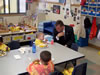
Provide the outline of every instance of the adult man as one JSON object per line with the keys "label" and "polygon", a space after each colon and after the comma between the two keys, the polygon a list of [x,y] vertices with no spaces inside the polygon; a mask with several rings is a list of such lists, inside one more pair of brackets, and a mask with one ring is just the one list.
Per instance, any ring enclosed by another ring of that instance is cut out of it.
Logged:
{"label": "adult man", "polygon": [[71,48],[72,43],[75,43],[74,32],[73,33],[73,28],[66,25],[65,27],[64,23],[60,20],[59,19],[56,23],[56,28],[54,30],[54,37],[53,35],[54,42],[56,42],[60,44],[68,47]]}

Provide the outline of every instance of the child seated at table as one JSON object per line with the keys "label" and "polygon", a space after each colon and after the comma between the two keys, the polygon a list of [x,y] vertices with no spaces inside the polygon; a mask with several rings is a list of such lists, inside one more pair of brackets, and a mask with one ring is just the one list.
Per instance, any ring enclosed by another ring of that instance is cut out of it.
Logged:
{"label": "child seated at table", "polygon": [[40,60],[36,60],[34,61],[28,66],[27,71],[28,71],[30,75],[48,75],[52,72],[54,72],[54,65],[52,61],[51,60],[51,53],[48,51],[44,51],[40,53]]}
{"label": "child seated at table", "polygon": [[0,50],[5,51],[9,51],[10,49],[7,45],[3,44],[3,39],[1,35],[0,38]]}
{"label": "child seated at table", "polygon": [[63,74],[66,75],[72,75],[72,73],[74,69],[74,67],[72,63],[71,62],[67,64],[67,68],[64,69]]}
{"label": "child seated at table", "polygon": [[35,45],[42,48],[45,47],[47,47],[47,43],[46,45],[47,42],[42,40],[44,40],[44,34],[42,32],[38,32],[36,35]]}

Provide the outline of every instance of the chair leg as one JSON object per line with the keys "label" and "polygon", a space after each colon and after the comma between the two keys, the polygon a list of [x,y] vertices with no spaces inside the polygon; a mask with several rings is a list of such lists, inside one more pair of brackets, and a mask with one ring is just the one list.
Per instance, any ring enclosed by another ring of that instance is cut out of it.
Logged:
{"label": "chair leg", "polygon": [[75,67],[77,64],[77,60],[73,60],[72,63]]}
{"label": "chair leg", "polygon": [[66,68],[68,64],[68,61],[67,63],[66,61],[64,69],[65,68]]}

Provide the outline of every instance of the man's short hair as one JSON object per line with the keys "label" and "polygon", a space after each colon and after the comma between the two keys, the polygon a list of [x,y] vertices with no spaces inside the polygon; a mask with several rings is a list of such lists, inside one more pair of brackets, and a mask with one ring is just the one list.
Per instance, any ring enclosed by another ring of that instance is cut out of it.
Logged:
{"label": "man's short hair", "polygon": [[3,39],[1,35],[0,38],[0,42],[3,42]]}
{"label": "man's short hair", "polygon": [[58,26],[58,25],[63,26],[64,26],[64,24],[61,20],[57,20],[55,25]]}
{"label": "man's short hair", "polygon": [[43,51],[40,53],[40,57],[42,61],[46,63],[50,61],[51,59],[51,53],[48,51]]}

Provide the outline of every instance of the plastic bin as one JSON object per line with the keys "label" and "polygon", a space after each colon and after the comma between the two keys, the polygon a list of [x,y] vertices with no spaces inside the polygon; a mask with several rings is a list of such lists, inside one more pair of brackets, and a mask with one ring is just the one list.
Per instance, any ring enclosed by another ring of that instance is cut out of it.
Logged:
{"label": "plastic bin", "polygon": [[36,35],[34,34],[26,34],[25,36],[25,40],[34,40],[36,37]]}
{"label": "plastic bin", "polygon": [[11,42],[11,36],[3,36],[3,43],[6,43]]}

